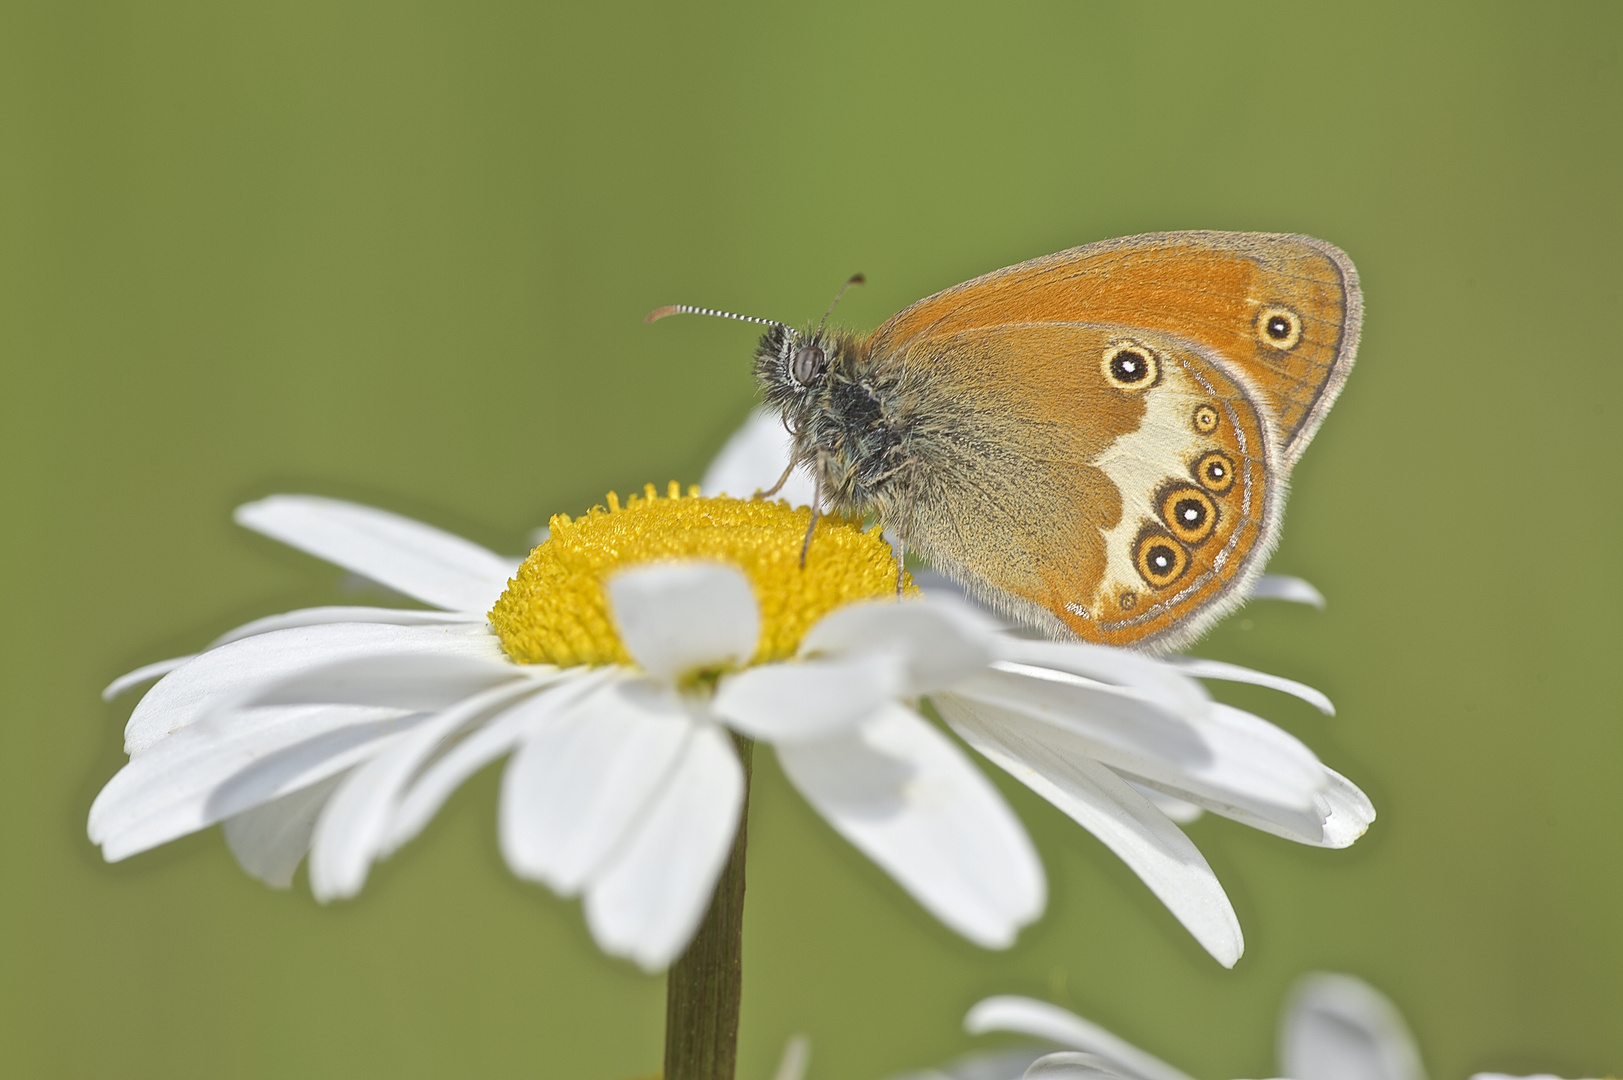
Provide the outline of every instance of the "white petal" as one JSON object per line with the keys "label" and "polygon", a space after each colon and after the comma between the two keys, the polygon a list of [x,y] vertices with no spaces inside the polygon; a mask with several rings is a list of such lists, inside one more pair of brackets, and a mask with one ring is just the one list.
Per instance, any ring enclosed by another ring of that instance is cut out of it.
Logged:
{"label": "white petal", "polygon": [[1186,825],[1200,819],[1205,813],[1204,808],[1142,784],[1131,781],[1126,781],[1136,790],[1150,801],[1160,812],[1179,825]]}
{"label": "white petal", "polygon": [[712,562],[671,562],[635,567],[613,575],[605,586],[621,641],[635,661],[651,676],[673,683],[691,672],[707,668],[743,666],[755,652],[760,634],[760,615],[749,579],[734,566]]}
{"label": "white petal", "polygon": [[1034,1061],[1047,1053],[1047,1048],[1030,1045],[1001,1050],[973,1052],[958,1057],[942,1065],[892,1078],[892,1080],[1021,1080],[1026,1070]]}
{"label": "white petal", "polygon": [[1323,610],[1326,605],[1325,597],[1312,584],[1301,578],[1282,575],[1264,574],[1255,584],[1250,593],[1251,599],[1272,599],[1307,604]]}
{"label": "white petal", "polygon": [[804,1080],[809,1063],[810,1053],[810,1046],[808,1038],[801,1034],[794,1034],[787,1041],[777,1069],[772,1080]]}
{"label": "white petal", "polygon": [[1264,803],[1295,809],[1303,792],[1312,791],[1316,814],[1319,799],[1329,784],[1329,772],[1308,747],[1282,729],[1246,711],[1214,701],[1197,728],[1220,763],[1220,767],[1198,775],[1204,780],[1221,773],[1222,782],[1204,784],[1212,790],[1227,790]]}
{"label": "white petal", "polygon": [[1173,798],[1190,803],[1199,808],[1278,837],[1311,846],[1324,846],[1323,816],[1321,811],[1306,813],[1299,810],[1259,804],[1242,805],[1232,797],[1218,796],[1179,785],[1163,785],[1128,772],[1116,770],[1131,782],[1172,794]]}
{"label": "white petal", "polygon": [[1043,1056],[1031,1064],[1023,1075],[1022,1080],[1131,1080],[1113,1067],[1111,1063],[1095,1055],[1071,1051],[1064,1051]]}
{"label": "white petal", "polygon": [[354,895],[363,885],[371,865],[386,844],[389,825],[398,795],[427,757],[454,734],[520,693],[531,692],[533,685],[525,682],[494,687],[440,712],[397,739],[390,746],[350,773],[323,809],[316,824],[311,850],[309,876],[313,895],[321,902]]}
{"label": "white petal", "polygon": [[[1175,714],[1129,689],[1108,685],[1046,669],[999,666],[958,684],[951,693],[984,706],[1029,717],[1035,721],[1060,725],[1089,740],[1092,755],[1108,763],[1145,759],[1173,763],[1175,773],[1210,764],[1213,756],[1189,716]],[[945,699],[949,694],[935,694],[933,700]]]}
{"label": "white petal", "polygon": [[744,775],[730,740],[718,726],[694,724],[678,761],[654,798],[644,808],[622,846],[592,879],[586,888],[585,915],[594,939],[609,954],[627,957],[649,972],[667,967],[689,943],[707,909],[734,839],[743,805]]}
{"label": "white petal", "polygon": [[983,707],[1001,708],[1068,731],[1085,741],[1089,755],[1135,779],[1145,780],[1165,792],[1213,808],[1193,793],[1238,806],[1276,808],[1296,814],[1305,829],[1317,829],[1321,820],[1314,799],[1329,784],[1322,764],[1299,740],[1259,718],[1213,701],[1200,711],[1175,716],[1129,689],[1102,686],[1052,673],[1046,677],[1022,676],[999,669],[960,684],[953,692]]}
{"label": "white petal", "polygon": [[1003,1031],[1030,1035],[1081,1051],[1098,1055],[1133,1080],[1192,1080],[1187,1074],[1160,1060],[1097,1025],[1055,1005],[1024,997],[1008,995],[987,998],[976,1004],[965,1017],[965,1030],[972,1034]]}
{"label": "white petal", "polygon": [[1319,973],[1306,976],[1294,990],[1282,1018],[1279,1053],[1281,1069],[1294,1080],[1426,1080],[1417,1049],[1399,1012],[1388,1000],[1363,981],[1344,975]]}
{"label": "white petal", "polygon": [[195,654],[171,658],[145,665],[120,676],[105,687],[101,693],[102,700],[110,702],[130,689],[142,683],[156,679],[183,666],[195,658]]}
{"label": "white petal", "polygon": [[950,685],[994,660],[994,625],[965,605],[947,601],[909,601],[879,600],[841,606],[812,626],[803,639],[800,651],[803,656],[829,655],[836,656],[881,652],[897,655],[903,663],[903,693],[909,697]]}
{"label": "white petal", "polygon": [[397,654],[411,656],[441,654],[502,662],[497,641],[488,629],[465,627],[407,627],[345,623],[285,630],[252,637],[203,653],[165,677],[137,703],[126,726],[126,751],[133,756],[144,751],[169,734],[200,719],[214,709],[239,704],[256,689],[350,658]]}
{"label": "white petal", "polygon": [[1295,696],[1307,702],[1327,715],[1335,715],[1335,708],[1328,697],[1313,687],[1296,681],[1224,662],[1188,656],[1171,656],[1163,658],[1163,662],[1170,664],[1197,678],[1231,681],[1263,686]]}
{"label": "white petal", "polygon": [[[257,619],[231,630],[212,641],[206,648],[213,649],[242,639],[283,629],[340,623],[373,623],[414,626],[425,625],[465,624],[477,627],[486,626],[485,615],[477,613],[359,606],[328,606],[296,610]],[[166,660],[144,666],[117,679],[103,691],[103,700],[110,700],[134,686],[175,669],[194,658],[195,654]]]}
{"label": "white petal", "polygon": [[1326,847],[1341,848],[1349,846],[1365,833],[1377,815],[1370,800],[1358,787],[1337,772],[1326,768],[1331,784],[1320,797],[1320,808],[1325,817],[1321,844]]}
{"label": "white petal", "polygon": [[749,737],[775,742],[824,739],[869,717],[889,701],[901,695],[903,678],[899,659],[887,654],[870,654],[830,660],[781,663],[752,668],[722,680],[711,707],[714,714]]}
{"label": "white petal", "polygon": [[598,673],[581,675],[577,668],[568,673],[560,673],[558,680],[571,683],[566,687],[549,687],[517,703],[470,734],[424,770],[399,800],[382,853],[389,854],[417,835],[445,803],[453,791],[478,770],[517,745],[555,712],[572,705],[599,686],[611,670],[601,668]]}
{"label": "white petal", "polygon": [[1021,824],[993,786],[942,733],[906,707],[892,704],[852,731],[818,743],[778,745],[778,756],[791,781],[835,829],[892,875],[926,909],[968,939],[991,949],[1012,945],[1019,928],[1038,917],[1045,903],[1046,885],[1040,862]]}
{"label": "white petal", "polygon": [[229,818],[224,823],[223,830],[228,846],[244,870],[273,888],[289,888],[299,863],[308,851],[317,816],[334,789],[343,778],[340,774]]}
{"label": "white petal", "polygon": [[1364,834],[1375,819],[1376,812],[1367,796],[1347,779],[1325,766],[1327,787],[1315,797],[1315,812],[1307,817],[1296,811],[1253,802],[1242,804],[1231,798],[1215,797],[1183,787],[1173,787],[1173,796],[1261,831],[1302,844],[1335,849],[1349,846]]}
{"label": "white petal", "polygon": [[423,716],[397,710],[344,706],[301,706],[245,710],[187,727],[131,761],[99,793],[89,814],[88,832],[109,861],[117,861],[308,786],[373,755],[392,738],[423,720]]}
{"label": "white petal", "polygon": [[1001,630],[1007,630],[1017,626],[1015,622],[1000,612],[996,611],[968,592],[963,585],[938,571],[925,567],[919,567],[909,571],[913,582],[921,591],[926,599],[931,601],[944,600],[968,606],[979,614],[990,624]]}
{"label": "white petal", "polygon": [[234,516],[237,523],[420,600],[451,611],[486,612],[505,590],[511,570],[511,562],[470,541],[419,522],[382,510],[340,500],[304,495],[276,495],[239,507]]}
{"label": "white petal", "polygon": [[259,686],[243,696],[244,705],[279,705],[333,703],[373,705],[429,711],[446,708],[474,694],[501,683],[550,676],[555,669],[541,665],[522,667],[490,655],[476,656],[449,654],[436,648],[412,652],[399,651],[385,654],[353,657],[305,670],[270,685]]}
{"label": "white petal", "polygon": [[302,609],[260,618],[238,627],[216,638],[207,648],[213,648],[251,636],[289,628],[337,623],[376,623],[400,625],[438,625],[450,623],[470,623],[483,627],[486,621],[483,615],[471,615],[465,612],[357,606],[327,606]]}
{"label": "white petal", "polygon": [[965,741],[1094,834],[1132,869],[1202,945],[1225,967],[1233,967],[1244,949],[1239,921],[1220,883],[1194,844],[1140,793],[1102,765],[1089,760],[1080,742],[1059,729],[1030,724],[1012,725],[999,722],[995,714],[980,716],[947,694],[937,706]]}
{"label": "white petal", "polygon": [[499,814],[499,837],[505,858],[515,875],[544,883],[563,895],[574,895],[606,860],[657,792],[676,763],[694,724],[673,691],[648,679],[621,679],[536,727],[510,761],[504,775]]}
{"label": "white petal", "polygon": [[[705,495],[727,494],[739,499],[747,499],[775,484],[790,461],[792,443],[780,415],[756,408],[742,427],[733,434],[706,471],[700,487]],[[775,497],[786,500],[793,506],[809,506],[813,500],[814,482],[808,470],[802,467],[796,470]]]}
{"label": "white petal", "polygon": [[1158,702],[1174,714],[1199,713],[1211,697],[1198,681],[1162,660],[1112,647],[1082,643],[1041,641],[1005,636],[998,639],[1000,654],[1005,661],[1062,672],[1111,686],[1130,688],[1147,700]]}

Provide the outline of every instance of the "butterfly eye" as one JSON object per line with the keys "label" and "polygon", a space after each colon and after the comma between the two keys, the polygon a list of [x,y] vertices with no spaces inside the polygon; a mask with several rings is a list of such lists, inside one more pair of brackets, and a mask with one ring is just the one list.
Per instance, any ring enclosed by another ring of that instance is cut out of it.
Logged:
{"label": "butterfly eye", "polygon": [[1177,539],[1191,545],[1201,543],[1213,533],[1218,517],[1218,510],[1210,498],[1197,488],[1185,486],[1173,490],[1164,496],[1161,502],[1161,512],[1164,523]]}
{"label": "butterfly eye", "polygon": [[1300,316],[1289,308],[1276,306],[1262,308],[1257,319],[1257,336],[1264,344],[1282,351],[1295,347],[1301,339],[1302,325]]}
{"label": "butterfly eye", "polygon": [[809,384],[822,373],[826,365],[826,357],[824,351],[816,345],[809,345],[798,350],[793,356],[790,367],[791,374],[795,381],[803,386]]}
{"label": "butterfly eye", "polygon": [[1202,434],[1210,434],[1217,429],[1219,419],[1217,411],[1211,406],[1203,404],[1197,407],[1193,415],[1193,420],[1196,430]]}
{"label": "butterfly eye", "polygon": [[1158,362],[1153,351],[1135,342],[1127,341],[1113,344],[1104,352],[1102,369],[1107,381],[1120,389],[1139,390],[1148,388],[1157,381],[1159,372]]}
{"label": "butterfly eye", "polygon": [[1180,544],[1165,535],[1152,532],[1142,537],[1138,542],[1135,562],[1140,575],[1152,586],[1158,588],[1171,584],[1181,576],[1189,564],[1188,554]]}
{"label": "butterfly eye", "polygon": [[1234,481],[1235,470],[1232,462],[1227,455],[1217,451],[1211,451],[1204,455],[1196,462],[1191,471],[1195,477],[1206,490],[1219,495],[1229,490]]}

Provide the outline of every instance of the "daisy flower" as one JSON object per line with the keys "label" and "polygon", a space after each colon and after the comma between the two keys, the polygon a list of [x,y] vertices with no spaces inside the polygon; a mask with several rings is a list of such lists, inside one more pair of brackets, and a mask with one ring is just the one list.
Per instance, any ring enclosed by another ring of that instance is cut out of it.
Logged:
{"label": "daisy flower", "polygon": [[[1278,1076],[1292,1080],[1427,1080],[1417,1045],[1397,1007],[1370,985],[1347,974],[1313,973],[1300,980],[1286,1001],[1278,1032]],[[898,1080],[1191,1080],[1190,1076],[1095,1024],[1057,1006],[1017,995],[985,998],[971,1009],[963,1022],[969,1033],[1012,1032],[1066,1048],[1058,1053],[1030,1047],[970,1055],[940,1068],[912,1074]],[[1520,1078],[1497,1073],[1476,1073],[1470,1080],[1558,1080],[1549,1074]]]}
{"label": "daisy flower", "polygon": [[[1397,1009],[1371,986],[1351,976],[1320,973],[1303,978],[1288,1000],[1280,1023],[1278,1076],[1298,1080],[1426,1080],[1416,1045]],[[1129,1043],[1096,1024],[1055,1005],[1019,996],[998,996],[983,1000],[969,1011],[964,1022],[969,1033],[1012,1032],[1066,1048],[1057,1053],[1035,1046],[971,1055],[940,1068],[912,1074],[902,1080],[1192,1080],[1188,1074]]]}
{"label": "daisy flower", "polygon": [[218,822],[245,869],[283,887],[307,852],[311,890],[323,901],[355,894],[372,866],[417,834],[463,779],[507,754],[499,808],[501,851],[515,874],[583,900],[588,926],[602,948],[653,970],[667,965],[694,935],[733,843],[746,799],[748,753],[754,741],[771,743],[788,778],[816,810],[942,922],[979,945],[1004,948],[1044,908],[1045,878],[1025,831],[988,779],[918,709],[927,700],[965,741],[1091,830],[1126,861],[1221,963],[1232,966],[1243,947],[1238,921],[1211,869],[1165,811],[1199,806],[1306,843],[1345,846],[1374,816],[1367,799],[1291,736],[1254,716],[1212,701],[1194,676],[1262,682],[1328,705],[1309,688],[1230,666],[1156,660],[1116,649],[1015,638],[951,600],[896,600],[896,566],[882,537],[834,520],[818,525],[804,569],[799,555],[810,512],[778,502],[683,496],[675,485],[573,519],[554,517],[549,536],[520,566],[458,537],[377,509],[311,496],[276,496],[239,508],[238,522],[438,609],[325,607],[269,616],[228,633],[200,654],[142,668],[109,686],[109,696],[158,675],[125,727],[129,760],[92,805],[88,832],[112,861]]}
{"label": "daisy flower", "polygon": [[1024,830],[997,791],[949,739],[906,704],[990,662],[988,638],[971,615],[942,604],[896,603],[895,563],[884,540],[837,521],[818,526],[804,570],[798,557],[810,515],[782,504],[682,496],[675,485],[574,519],[554,517],[550,537],[519,566],[465,540],[380,510],[309,496],[276,496],[239,508],[237,521],[440,610],[323,607],[264,618],[226,634],[202,653],[137,670],[109,687],[108,696],[160,674],[126,724],[128,763],[105,787],[90,810],[89,835],[115,861],[219,821],[242,866],[272,885],[286,886],[308,850],[310,888],[321,901],[356,894],[374,863],[416,835],[463,779],[509,753],[499,804],[500,848],[515,874],[584,900],[587,923],[602,948],[652,970],[666,966],[688,942],[705,910],[740,823],[747,777],[740,753],[755,739],[773,744],[790,779],[826,819],[950,927],[986,947],[1004,947],[1045,905],[1044,874]]}

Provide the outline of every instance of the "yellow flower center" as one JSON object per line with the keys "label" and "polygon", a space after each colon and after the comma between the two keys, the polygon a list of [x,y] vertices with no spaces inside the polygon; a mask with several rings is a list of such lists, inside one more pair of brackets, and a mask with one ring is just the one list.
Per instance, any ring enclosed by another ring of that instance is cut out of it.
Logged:
{"label": "yellow flower center", "polygon": [[[896,595],[896,567],[893,552],[877,528],[864,532],[847,519],[820,517],[803,568],[799,557],[810,519],[810,508],[792,508],[785,502],[700,496],[695,486],[684,496],[674,481],[662,499],[651,484],[622,507],[616,494],[608,494],[608,508],[596,507],[578,520],[559,514],[550,519],[550,537],[532,551],[488,616],[507,654],[517,662],[573,666],[632,663],[615,630],[603,586],[614,571],[634,565],[677,560],[721,561],[737,567],[750,579],[760,611],[761,634],[752,664],[792,657],[808,628],[834,608],[857,600]],[[903,584],[908,593],[918,592],[908,577]]]}

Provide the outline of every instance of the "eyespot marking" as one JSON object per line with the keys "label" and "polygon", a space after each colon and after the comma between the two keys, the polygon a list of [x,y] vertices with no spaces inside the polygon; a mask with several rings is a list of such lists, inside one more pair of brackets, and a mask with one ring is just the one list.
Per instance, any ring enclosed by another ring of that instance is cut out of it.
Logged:
{"label": "eyespot marking", "polygon": [[1235,466],[1226,454],[1214,450],[1202,455],[1191,467],[1191,475],[1208,491],[1220,495],[1226,492],[1232,487],[1235,476]]}
{"label": "eyespot marking", "polygon": [[1290,308],[1274,305],[1262,308],[1257,317],[1256,326],[1257,337],[1264,344],[1277,350],[1286,351],[1295,347],[1302,338],[1302,321],[1300,316]]}
{"label": "eyespot marking", "polygon": [[1159,502],[1163,522],[1177,539],[1188,545],[1198,545],[1212,535],[1219,517],[1218,509],[1209,496],[1195,486],[1183,485],[1167,491]]}
{"label": "eyespot marking", "polygon": [[1120,608],[1124,611],[1131,611],[1136,607],[1137,601],[1137,597],[1136,593],[1130,590],[1126,590],[1119,594],[1117,601]]}
{"label": "eyespot marking", "polygon": [[1160,369],[1159,362],[1153,350],[1132,340],[1123,340],[1112,343],[1105,351],[1102,359],[1101,368],[1106,379],[1111,385],[1123,390],[1144,390],[1154,385],[1159,379]]}
{"label": "eyespot marking", "polygon": [[1135,562],[1141,577],[1154,588],[1162,588],[1175,582],[1189,566],[1189,557],[1183,546],[1167,535],[1158,531],[1147,531],[1141,535],[1136,546]]}
{"label": "eyespot marking", "polygon": [[1216,409],[1208,404],[1201,404],[1194,410],[1193,421],[1196,430],[1202,434],[1211,434],[1216,430],[1219,422],[1219,415]]}

